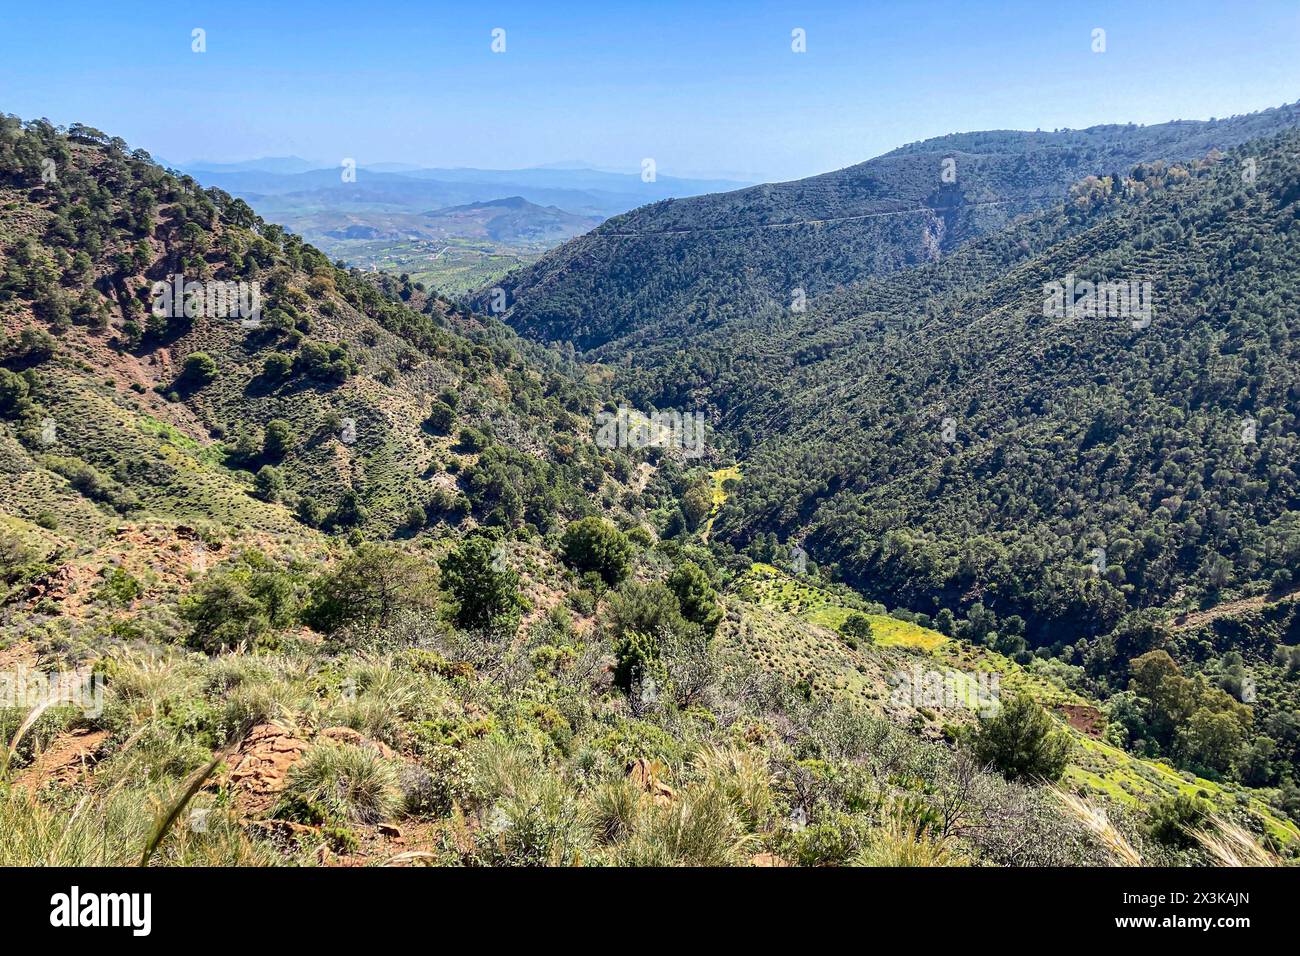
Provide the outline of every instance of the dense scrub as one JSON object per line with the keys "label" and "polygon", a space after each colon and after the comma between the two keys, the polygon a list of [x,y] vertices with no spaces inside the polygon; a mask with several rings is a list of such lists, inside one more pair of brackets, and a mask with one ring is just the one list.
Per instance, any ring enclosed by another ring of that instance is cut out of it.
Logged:
{"label": "dense scrub", "polygon": [[[1207,833],[1239,833],[1264,859],[1295,854],[1295,623],[1286,591],[1296,556],[1291,269],[1300,186],[1281,158],[1298,147],[1293,137],[1184,165],[1155,162],[1078,184],[1066,202],[924,266],[869,228],[834,254],[877,259],[826,281],[916,267],[814,300],[806,313],[732,315],[685,348],[662,326],[663,363],[619,373],[540,346],[403,278],[347,270],[217,190],[204,190],[95,130],[0,119],[0,668],[102,680],[103,708],[1,706],[0,863],[600,865],[1008,865],[1218,862]],[[625,398],[707,406],[739,465],[671,450],[597,447],[593,416]],[[1161,296],[1152,328],[1062,327],[1041,320],[1041,285],[1066,272],[1152,280]],[[1036,186],[1131,148],[1185,148],[1218,131],[1200,127],[1154,133],[1072,134],[1069,152],[1043,162],[1029,137],[1007,152]],[[258,282],[264,298],[261,323],[153,311],[151,285],[178,272],[201,281]],[[900,673],[1002,674],[1009,695],[988,710],[897,699]],[[1166,610],[1235,597],[1259,601],[1244,612],[1178,624]],[[1258,421],[1257,441],[1244,446],[1224,430],[1247,412]],[[884,164],[905,181],[913,149]],[[1253,156],[1259,181],[1233,180]],[[776,187],[766,216],[788,212]],[[1231,136],[1278,117],[1230,124]]]}
{"label": "dense scrub", "polygon": [[[994,131],[946,136],[907,146],[854,166],[802,180],[656,203],[612,219],[494,285],[506,292],[506,319],[520,332],[543,341],[570,342],[603,358],[651,370],[669,361],[684,342],[726,328],[734,340],[743,340],[742,326],[758,314],[768,324],[806,298],[937,259],[969,239],[998,232],[1021,216],[1057,204],[1070,185],[1088,176],[1104,177],[1150,161],[1187,161],[1295,126],[1298,108],[1290,106],[1214,122],[1175,122],[1146,127],[1115,125],[1049,132]],[[486,288],[473,301],[486,312],[495,293]]]}

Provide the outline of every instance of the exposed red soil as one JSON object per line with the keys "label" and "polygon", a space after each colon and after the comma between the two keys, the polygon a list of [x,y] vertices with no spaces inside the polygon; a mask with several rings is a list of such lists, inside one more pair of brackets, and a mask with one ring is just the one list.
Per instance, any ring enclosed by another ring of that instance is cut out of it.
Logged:
{"label": "exposed red soil", "polygon": [[45,751],[41,752],[33,762],[16,777],[15,785],[34,792],[51,782],[61,786],[76,784],[89,773],[98,759],[100,751],[109,734],[105,731],[93,731],[87,728],[80,728],[58,736]]}
{"label": "exposed red soil", "polygon": [[1105,725],[1104,715],[1099,709],[1091,705],[1061,704],[1057,708],[1071,727],[1091,737],[1099,738]]}
{"label": "exposed red soil", "polygon": [[273,724],[262,724],[253,728],[232,757],[229,766],[221,781],[230,785],[234,792],[236,805],[242,815],[252,817],[264,815],[272,807],[285,785],[289,770],[303,755],[309,746],[308,742],[287,729]]}

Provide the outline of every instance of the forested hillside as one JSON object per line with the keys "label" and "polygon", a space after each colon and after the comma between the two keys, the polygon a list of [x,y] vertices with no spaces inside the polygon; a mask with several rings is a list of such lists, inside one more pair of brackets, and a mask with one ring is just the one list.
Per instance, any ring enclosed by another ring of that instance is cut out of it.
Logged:
{"label": "forested hillside", "polygon": [[[0,781],[0,865],[364,865],[901,866],[1283,863],[1300,849],[1295,582],[1294,273],[1300,199],[1295,133],[1181,165],[1158,161],[1074,183],[1065,202],[917,266],[821,296],[777,322],[740,312],[686,343],[658,327],[655,364],[614,369],[522,338],[498,320],[436,297],[416,282],[346,269],[221,191],[201,188],[97,130],[3,117],[0,123]],[[1152,283],[1151,323],[1044,317],[1044,285],[1068,276]],[[668,397],[710,419],[702,447],[601,440],[598,426],[617,405]],[[891,235],[864,232],[889,273]],[[26,694],[72,679],[73,699]]]}
{"label": "forested hillside", "polygon": [[[942,262],[833,295],[750,344],[744,337],[697,345],[696,356],[711,354],[717,370],[691,379],[681,367],[666,380],[709,383],[677,398],[712,403],[737,439],[745,474],[711,532],[759,557],[784,553],[778,542],[798,542],[828,573],[881,600],[905,605],[946,631],[1020,657],[1056,658],[1101,692],[1134,692],[1130,662],[1165,651],[1239,697],[1244,675],[1262,688],[1258,723],[1227,724],[1216,758],[1175,737],[1197,706],[1177,718],[1138,719],[1130,741],[1188,763],[1272,781],[1292,775],[1300,750],[1292,719],[1296,630],[1284,603],[1270,624],[1242,623],[1206,644],[1169,638],[1169,612],[1291,592],[1300,556],[1295,398],[1300,390],[1295,274],[1300,258],[1300,181],[1293,161],[1300,139],[1291,132],[1199,163],[1140,165],[1122,178],[1077,183],[1065,205],[958,251]],[[1080,280],[1150,282],[1154,297],[1149,326],[1135,316],[1045,317],[1046,288],[1072,274]]]}
{"label": "forested hillside", "polygon": [[[755,528],[801,538],[816,559],[837,564],[847,580],[925,611],[982,604],[1027,618],[1032,644],[1055,643],[1109,630],[1125,610],[1262,583],[1285,588],[1297,558],[1294,399],[1297,387],[1295,263],[1300,260],[1300,181],[1289,158],[1300,140],[1292,133],[1204,163],[1140,166],[1118,185],[1109,178],[1079,183],[1067,204],[929,267],[832,296],[753,350],[737,354],[706,394],[716,395],[745,453],[747,480],[714,529],[743,539]],[[1150,282],[1154,301],[1149,327],[1125,317],[1044,317],[1045,286],[1067,277]],[[1106,568],[1093,573],[1093,548],[1106,549]],[[1247,160],[1259,171],[1252,183],[1242,179]]]}
{"label": "forested hillside", "polygon": [[[1140,161],[1187,161],[1295,125],[1300,109],[1289,106],[1219,121],[1095,127],[1080,131],[1035,132],[995,131],[948,136],[913,144],[852,167],[807,179],[654,204],[617,217],[501,281],[507,322],[525,335],[547,341],[571,341],[579,350],[596,350],[604,358],[649,367],[669,356],[679,342],[726,323],[760,314],[773,322],[806,299],[854,282],[932,261],[973,237],[996,232],[1022,214],[1056,204],[1070,184],[1086,177],[1125,172]],[[492,290],[486,288],[473,302],[485,311],[492,305]]]}
{"label": "forested hillside", "polygon": [[[559,518],[584,514],[607,478],[585,428],[598,395],[496,322],[469,315],[404,280],[339,269],[302,240],[256,218],[244,202],[169,174],[99,132],[76,126],[64,137],[47,125],[6,120],[0,135],[4,315],[7,345],[7,418],[21,428],[49,418],[56,441],[10,442],[11,471],[37,476],[95,468],[135,506],[171,514],[386,533],[474,516],[480,521],[548,527]],[[155,316],[153,284],[180,274],[190,281],[258,282],[262,301],[257,323],[180,314]],[[12,483],[6,490],[11,507],[30,521],[50,505]],[[181,490],[198,474],[227,487],[218,495]]]}
{"label": "forested hillside", "polygon": [[[1071,183],[1056,205],[954,249],[937,261],[826,293],[802,311],[777,305],[685,331],[668,321],[618,343],[630,347],[619,384],[641,404],[709,410],[745,472],[709,529],[712,542],[745,550],[753,559],[786,561],[797,544],[825,574],[889,605],[902,605],[941,630],[1016,657],[1057,662],[1128,721],[1127,744],[1187,766],[1269,784],[1293,780],[1300,739],[1292,720],[1296,629],[1284,601],[1269,625],[1245,622],[1199,641],[1168,632],[1172,616],[1242,600],[1275,601],[1293,591],[1300,553],[1294,400],[1300,385],[1295,349],[1297,236],[1296,134],[1286,133],[1178,162],[1155,159]],[[1053,282],[1135,283],[1150,290],[1150,313],[1049,315]],[[1132,662],[1169,651],[1171,664],[1230,693],[1189,696],[1176,716],[1135,695]],[[1196,127],[1197,140],[1178,140],[1188,124],[1174,124],[1152,149],[1206,148],[1214,127]],[[1260,686],[1254,722],[1234,708],[1246,679]],[[1001,134],[946,139],[976,145]],[[1201,743],[1186,737],[1200,713]]]}

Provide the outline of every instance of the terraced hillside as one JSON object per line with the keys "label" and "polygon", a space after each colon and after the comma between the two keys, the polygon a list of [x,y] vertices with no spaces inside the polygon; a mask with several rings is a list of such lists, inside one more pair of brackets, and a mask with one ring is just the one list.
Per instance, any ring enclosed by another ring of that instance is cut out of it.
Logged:
{"label": "terraced hillside", "polygon": [[[802,180],[657,203],[616,217],[495,284],[506,292],[506,320],[523,334],[545,341],[567,341],[610,360],[629,359],[641,368],[656,368],[697,335],[758,317],[760,326],[771,326],[809,299],[843,286],[933,261],[974,237],[996,233],[1022,215],[1057,204],[1071,184],[1090,175],[1100,177],[1126,172],[1137,163],[1189,161],[1294,126],[1300,114],[1293,105],[1213,122],[1178,122],[1148,126],[1107,126],[1050,132],[991,131],[947,136],[910,145],[854,166]],[[474,301],[486,311],[493,293],[484,289]]]}
{"label": "terraced hillside", "polygon": [[[1080,791],[1140,809],[1180,795],[1208,800],[1223,810],[1245,805],[1271,834],[1288,845],[1300,841],[1300,828],[1246,788],[1179,771],[1166,762],[1136,758],[1115,744],[1107,731],[1104,704],[1079,692],[1038,660],[1027,667],[986,647],[970,645],[904,619],[867,610],[872,637],[860,642],[839,632],[847,617],[870,607],[851,592],[829,590],[768,565],[757,564],[732,586],[746,610],[735,638],[740,651],[816,694],[853,700],[933,739],[950,737],[978,719],[981,685],[998,697],[1025,693],[1054,714],[1071,737],[1073,748],[1066,779]],[[919,673],[943,693],[912,694],[910,681]]]}

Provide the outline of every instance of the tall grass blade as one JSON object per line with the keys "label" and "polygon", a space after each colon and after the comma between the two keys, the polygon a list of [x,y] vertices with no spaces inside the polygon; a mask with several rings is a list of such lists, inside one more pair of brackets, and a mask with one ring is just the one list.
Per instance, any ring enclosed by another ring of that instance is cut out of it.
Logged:
{"label": "tall grass blade", "polygon": [[216,754],[210,762],[194,773],[188,781],[179,799],[174,802],[169,811],[157,824],[145,848],[139,866],[146,867],[155,852],[181,813],[211,775],[237,748],[244,738],[242,736]]}
{"label": "tall grass blade", "polygon": [[61,698],[57,695],[52,695],[39,703],[28,715],[17,729],[6,749],[3,762],[0,766],[0,779],[7,778],[12,759],[16,752],[19,745],[26,734],[35,724],[46,710],[58,703]]}
{"label": "tall grass blade", "polygon": [[1073,816],[1097,837],[1110,853],[1117,865],[1138,867],[1144,865],[1141,856],[1109,819],[1104,810],[1096,804],[1086,799],[1053,786],[1050,790],[1053,797]]}

